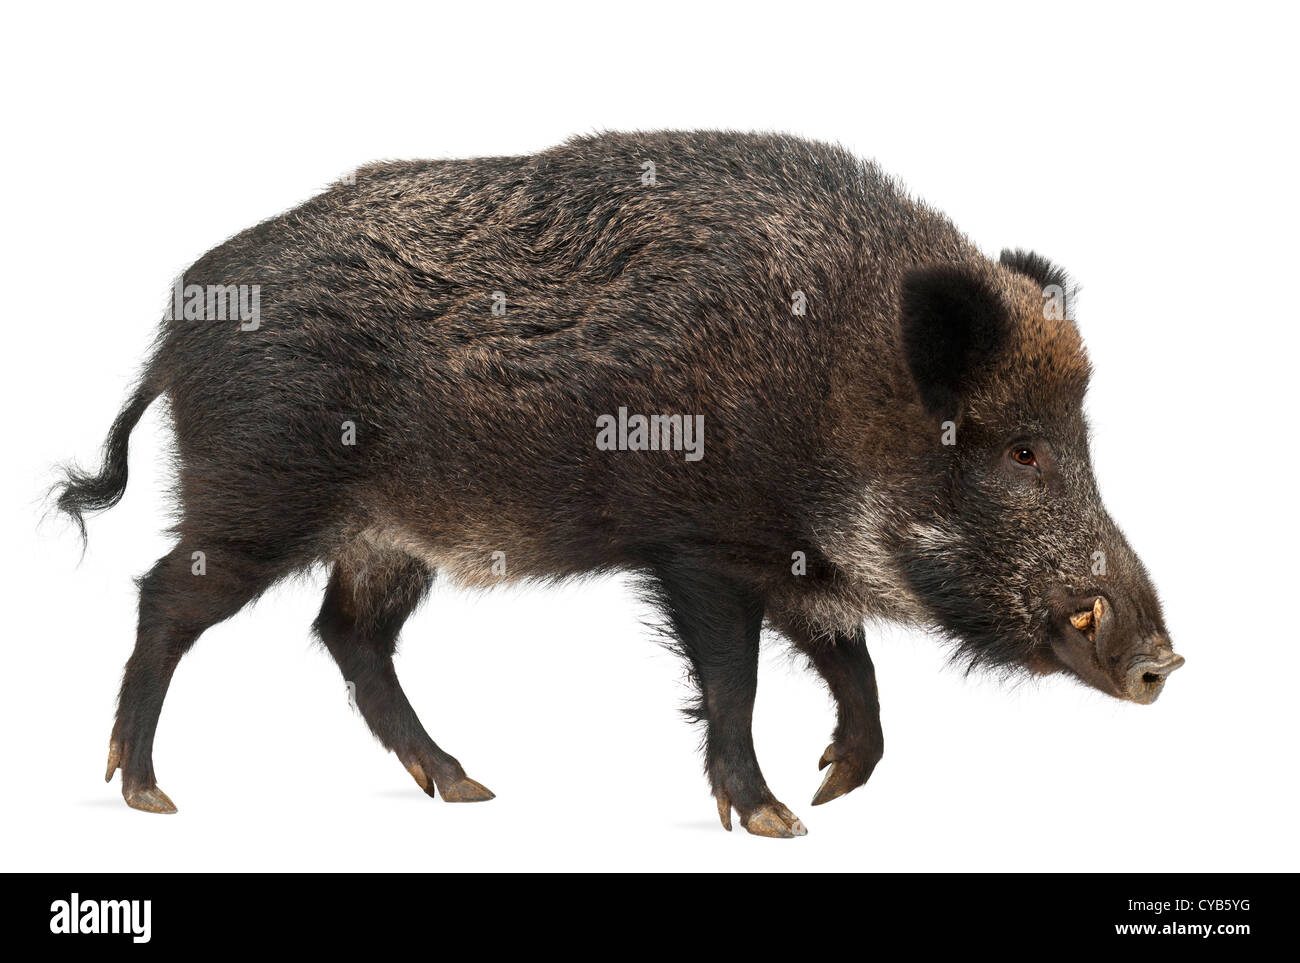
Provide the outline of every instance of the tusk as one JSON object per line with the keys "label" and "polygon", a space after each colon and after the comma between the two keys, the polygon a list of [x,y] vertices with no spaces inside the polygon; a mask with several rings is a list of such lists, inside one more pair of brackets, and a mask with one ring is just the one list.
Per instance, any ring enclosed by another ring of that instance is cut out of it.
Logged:
{"label": "tusk", "polygon": [[1070,616],[1070,622],[1078,630],[1083,633],[1091,640],[1095,640],[1096,634],[1105,611],[1105,602],[1100,596],[1095,599],[1093,607],[1089,610]]}

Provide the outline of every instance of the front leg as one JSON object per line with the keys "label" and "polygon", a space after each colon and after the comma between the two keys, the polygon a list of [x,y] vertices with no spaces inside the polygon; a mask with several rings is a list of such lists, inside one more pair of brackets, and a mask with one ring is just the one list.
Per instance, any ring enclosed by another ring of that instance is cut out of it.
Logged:
{"label": "front leg", "polygon": [[883,736],[875,671],[866,645],[864,628],[859,627],[852,633],[841,633],[815,638],[806,633],[786,630],[796,648],[808,657],[827,684],[837,704],[837,722],[832,741],[819,761],[819,769],[830,768],[812,801],[812,805],[819,805],[836,798],[864,784],[883,755]]}
{"label": "front leg", "polygon": [[771,837],[805,836],[804,824],[770,792],[758,765],[752,735],[752,715],[756,691],[760,633],[763,617],[763,601],[742,587],[695,566],[673,563],[655,568],[651,594],[668,619],[679,650],[691,663],[691,674],[700,689],[701,700],[689,713],[706,724],[706,767],[723,826],[730,831],[732,808],[739,814],[741,825],[752,834]]}

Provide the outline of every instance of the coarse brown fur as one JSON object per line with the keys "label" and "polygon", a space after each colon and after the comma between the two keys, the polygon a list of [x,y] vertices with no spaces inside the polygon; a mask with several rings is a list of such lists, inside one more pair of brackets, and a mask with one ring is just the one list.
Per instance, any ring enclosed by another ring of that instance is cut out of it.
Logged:
{"label": "coarse brown fur", "polygon": [[[139,387],[111,432],[100,474],[71,473],[59,504],[75,516],[113,504],[126,486],[126,437],[151,400],[165,393],[176,427],[179,515],[176,547],[142,582],[140,637],[124,678],[113,751],[131,804],[161,810],[149,753],[158,713],[174,664],[197,636],[280,578],[322,561],[334,570],[317,629],[356,690],[366,720],[426,788],[454,798],[488,798],[422,730],[391,669],[400,624],[423,596],[434,573],[471,586],[622,570],[640,572],[702,690],[695,713],[707,722],[707,766],[721,812],[763,835],[798,835],[803,826],[766,790],[748,733],[759,628],[766,619],[809,657],[836,697],[840,718],[819,803],[862,784],[884,748],[863,619],[895,619],[932,627],[951,638],[970,664],[1073,672],[1111,694],[1126,695],[1126,672],[1167,644],[1155,592],[1095,493],[1081,408],[1090,369],[1074,322],[1044,312],[1044,289],[1069,280],[1044,258],[1016,251],[990,261],[941,215],[916,201],[876,167],[838,148],[785,136],[671,132],[581,137],[533,156],[382,163],[217,247],[184,272],[183,285],[258,285],[259,323],[180,317],[167,319]],[[693,461],[678,450],[605,450],[596,444],[598,420],[619,413],[703,415],[703,457]],[[1106,617],[1077,630],[1067,621],[1104,596]]]}

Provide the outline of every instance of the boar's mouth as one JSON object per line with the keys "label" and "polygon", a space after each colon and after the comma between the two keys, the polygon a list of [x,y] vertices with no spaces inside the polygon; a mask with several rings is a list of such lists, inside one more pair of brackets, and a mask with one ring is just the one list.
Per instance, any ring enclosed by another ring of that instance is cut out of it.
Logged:
{"label": "boar's mouth", "polygon": [[1105,597],[1098,595],[1087,601],[1076,600],[1060,609],[1064,613],[1052,642],[1052,650],[1060,662],[1086,683],[1114,697],[1144,705],[1155,702],[1163,689],[1167,676],[1184,664],[1184,658],[1174,653],[1167,639],[1162,634],[1125,644],[1118,636],[1123,632],[1116,619],[1113,607]]}

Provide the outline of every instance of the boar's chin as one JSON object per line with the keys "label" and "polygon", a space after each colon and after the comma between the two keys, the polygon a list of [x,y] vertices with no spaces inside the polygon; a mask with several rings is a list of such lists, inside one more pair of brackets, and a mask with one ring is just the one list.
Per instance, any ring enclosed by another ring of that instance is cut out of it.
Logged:
{"label": "boar's chin", "polygon": [[997,584],[997,577],[970,578],[970,570],[978,571],[979,560],[965,560],[949,546],[949,551],[931,553],[915,550],[905,554],[903,568],[909,587],[922,607],[930,627],[953,645],[953,661],[964,665],[967,671],[987,670],[1004,675],[1012,675],[1019,671],[1034,671],[1042,630],[1020,595],[978,591],[976,586]]}
{"label": "boar's chin", "polygon": [[1065,670],[1087,685],[1114,697],[1122,698],[1122,695],[1098,663],[1095,657],[1086,646],[1079,645],[1075,640],[1063,635],[1054,639],[1051,646],[1052,651]]}

